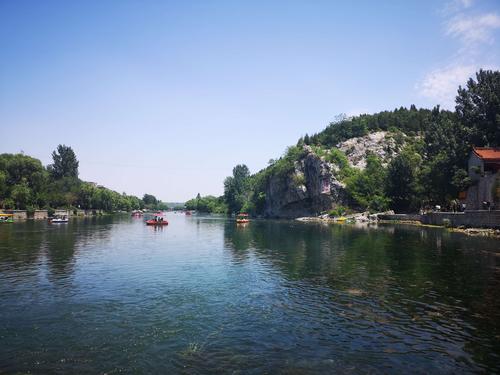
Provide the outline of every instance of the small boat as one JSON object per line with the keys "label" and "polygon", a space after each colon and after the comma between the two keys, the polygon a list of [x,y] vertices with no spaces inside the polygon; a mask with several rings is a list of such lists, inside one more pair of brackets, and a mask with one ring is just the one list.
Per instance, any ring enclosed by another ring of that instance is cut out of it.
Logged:
{"label": "small boat", "polygon": [[49,223],[68,223],[69,220],[67,216],[65,215],[57,215],[49,219]]}
{"label": "small boat", "polygon": [[156,214],[153,219],[148,220],[146,221],[146,225],[153,226],[159,226],[168,225],[168,221],[163,218],[163,215],[160,215]]}
{"label": "small boat", "polygon": [[236,217],[236,223],[239,224],[243,224],[248,223],[250,222],[249,217],[250,216],[246,213],[239,213]]}
{"label": "small boat", "polygon": [[185,215],[187,216],[191,216],[192,215],[191,211],[185,211]]}
{"label": "small boat", "polygon": [[142,217],[143,215],[142,211],[138,210],[133,210],[131,216],[134,217]]}
{"label": "small boat", "polygon": [[14,215],[12,214],[0,214],[0,223],[13,223],[14,221]]}

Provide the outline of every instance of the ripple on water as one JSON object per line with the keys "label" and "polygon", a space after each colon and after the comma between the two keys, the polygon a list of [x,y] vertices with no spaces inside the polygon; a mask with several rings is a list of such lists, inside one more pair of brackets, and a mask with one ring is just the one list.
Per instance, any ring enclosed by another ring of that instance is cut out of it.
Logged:
{"label": "ripple on water", "polygon": [[232,221],[169,214],[170,226],[156,231],[137,220],[126,217],[110,217],[72,222],[66,227],[50,227],[43,223],[19,224],[0,228],[0,254],[0,300],[2,308],[0,327],[0,372],[157,373],[419,373],[498,372],[500,347],[500,291],[496,261],[497,243],[490,240],[452,236],[436,230],[398,226],[367,230],[348,226],[320,226],[274,221],[255,221],[245,228],[237,228]]}

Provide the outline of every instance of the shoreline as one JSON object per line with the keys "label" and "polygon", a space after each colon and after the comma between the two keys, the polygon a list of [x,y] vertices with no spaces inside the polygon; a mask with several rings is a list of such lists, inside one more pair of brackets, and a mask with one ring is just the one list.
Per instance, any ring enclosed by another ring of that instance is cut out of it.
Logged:
{"label": "shoreline", "polygon": [[321,217],[302,217],[294,219],[294,220],[307,223],[308,222],[314,222],[318,223],[350,225],[355,224],[364,224],[368,225],[373,224],[400,224],[409,225],[432,228],[439,228],[448,230],[450,232],[457,233],[461,233],[468,236],[493,238],[496,239],[500,239],[500,229],[469,227],[447,227],[443,225],[425,224],[419,221],[413,220],[367,220],[359,221],[357,220],[353,223],[347,223],[339,221],[334,218],[319,216]]}

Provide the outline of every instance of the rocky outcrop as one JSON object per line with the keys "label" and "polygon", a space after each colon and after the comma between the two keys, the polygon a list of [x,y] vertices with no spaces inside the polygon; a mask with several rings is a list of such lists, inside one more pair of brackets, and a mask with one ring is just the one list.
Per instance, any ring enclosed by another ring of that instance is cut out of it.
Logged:
{"label": "rocky outcrop", "polygon": [[[266,199],[264,213],[266,217],[294,218],[308,216],[315,216],[321,213],[332,209],[340,205],[345,206],[349,204],[347,194],[344,183],[338,180],[340,166],[326,160],[335,160],[331,157],[331,150],[317,150],[323,157],[316,154],[310,146],[304,146],[305,155],[295,163],[295,168],[286,175],[272,175],[268,181],[266,189]],[[406,136],[401,133],[397,134],[384,131],[379,131],[360,137],[352,138],[337,145],[338,149],[345,153],[351,167],[362,169],[366,168],[366,158],[369,152],[379,157],[385,166],[396,156],[406,143]]]}
{"label": "rocky outcrop", "polygon": [[329,210],[338,205],[343,205],[347,204],[347,196],[344,184],[339,181],[335,178],[334,173],[336,166],[322,159],[312,152],[310,147],[304,145],[306,153],[304,157],[295,163],[295,170],[283,176],[275,175],[271,177],[267,184],[266,193],[265,216],[269,217],[292,218],[316,215],[323,211]]}
{"label": "rocky outcrop", "polygon": [[340,143],[336,147],[344,152],[352,166],[359,169],[364,169],[366,166],[366,158],[367,152],[372,152],[381,159],[383,164],[386,165],[392,158],[396,156],[399,151],[403,147],[405,142],[403,134],[396,136],[392,133],[384,131],[379,131],[360,137],[356,137]]}

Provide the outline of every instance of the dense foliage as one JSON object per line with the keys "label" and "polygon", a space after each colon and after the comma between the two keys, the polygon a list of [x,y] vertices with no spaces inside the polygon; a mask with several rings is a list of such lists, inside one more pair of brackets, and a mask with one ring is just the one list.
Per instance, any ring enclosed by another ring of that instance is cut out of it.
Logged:
{"label": "dense foliage", "polygon": [[79,164],[75,154],[71,147],[60,144],[52,154],[54,163],[45,168],[39,160],[23,154],[0,154],[0,207],[7,209],[25,209],[32,210],[42,208],[51,208],[90,209],[103,210],[109,212],[122,210],[126,211],[145,208],[156,209],[165,209],[166,205],[158,200],[153,196],[146,194],[142,200],[137,197],[117,192],[95,184],[78,179],[78,168]]}
{"label": "dense foliage", "polygon": [[334,147],[339,143],[354,137],[360,137],[376,131],[400,131],[412,136],[417,135],[426,130],[429,124],[428,121],[432,111],[427,109],[417,109],[413,104],[409,109],[402,107],[393,111],[385,111],[374,114],[364,114],[347,119],[346,115],[341,115],[325,129],[321,132],[311,136],[307,135],[302,139],[304,143],[324,146],[329,148]]}
{"label": "dense foliage", "polygon": [[185,205],[186,209],[191,210],[196,210],[200,212],[207,213],[220,213],[222,214],[227,212],[227,206],[224,201],[223,197],[219,197],[209,196],[202,197],[198,193],[197,197],[186,202]]}

